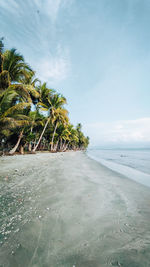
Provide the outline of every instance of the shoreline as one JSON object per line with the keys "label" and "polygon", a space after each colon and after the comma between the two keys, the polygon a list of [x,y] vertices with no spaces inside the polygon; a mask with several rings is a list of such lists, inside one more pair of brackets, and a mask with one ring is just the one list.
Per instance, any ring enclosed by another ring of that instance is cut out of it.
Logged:
{"label": "shoreline", "polygon": [[66,153],[39,153],[32,155],[32,161],[29,155],[10,157],[0,157],[1,170],[0,175],[0,199],[1,203],[0,230],[0,252],[1,264],[5,266],[15,267],[20,266],[42,266],[53,267],[57,266],[64,267],[77,266],[81,267],[126,266],[148,266],[150,259],[150,250],[149,246],[150,240],[150,227],[149,225],[150,213],[149,205],[150,201],[150,192],[148,188],[133,181],[111,170],[88,157],[85,152],[77,151],[77,153],[72,152]]}
{"label": "shoreline", "polygon": [[92,159],[98,162],[102,165],[111,170],[119,174],[124,176],[128,179],[130,179],[140,184],[145,186],[150,187],[150,174],[141,171],[135,168],[133,168],[129,166],[121,164],[115,162],[111,162],[107,160],[101,159],[100,157],[100,159],[88,153],[86,154]]}

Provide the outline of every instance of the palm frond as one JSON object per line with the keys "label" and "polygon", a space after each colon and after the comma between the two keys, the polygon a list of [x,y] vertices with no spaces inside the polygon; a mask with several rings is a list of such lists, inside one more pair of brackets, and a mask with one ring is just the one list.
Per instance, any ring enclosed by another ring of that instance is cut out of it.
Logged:
{"label": "palm frond", "polygon": [[23,110],[27,108],[30,108],[31,104],[30,106],[30,103],[22,102],[23,103],[19,103],[11,107],[5,112],[4,113],[2,116],[2,118],[9,116],[11,116],[15,113]]}

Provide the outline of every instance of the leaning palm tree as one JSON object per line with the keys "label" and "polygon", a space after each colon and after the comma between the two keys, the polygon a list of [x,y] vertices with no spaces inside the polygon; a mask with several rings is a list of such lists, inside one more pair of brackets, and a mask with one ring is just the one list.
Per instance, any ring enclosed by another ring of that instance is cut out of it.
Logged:
{"label": "leaning palm tree", "polygon": [[30,153],[32,150],[32,144],[36,137],[36,127],[43,127],[43,116],[38,112],[40,111],[36,110],[34,111],[30,111],[29,115],[28,115],[30,123],[30,124],[27,128],[26,138],[25,138],[28,143],[28,149]]}
{"label": "leaning palm tree", "polygon": [[40,86],[39,85],[38,91],[40,94],[39,100],[40,100],[37,104],[39,110],[44,111],[47,115],[47,119],[45,125],[41,134],[37,143],[32,151],[34,153],[37,149],[41,141],[47,127],[50,121],[50,118],[51,112],[50,112],[52,104],[51,106],[51,100],[53,92],[53,90],[47,88],[47,87],[46,83],[45,83]]}
{"label": "leaning palm tree", "polygon": [[47,88],[46,83],[43,84],[43,85],[39,87],[40,97],[40,102],[37,104],[39,108],[43,111],[47,113],[47,120],[45,124],[44,128],[37,143],[37,144],[33,150],[33,152],[35,152],[39,145],[41,141],[47,127],[50,121],[51,118],[52,120],[55,115],[55,110],[61,107],[62,108],[65,103],[66,105],[66,99],[61,95],[53,92],[55,92],[55,91]]}

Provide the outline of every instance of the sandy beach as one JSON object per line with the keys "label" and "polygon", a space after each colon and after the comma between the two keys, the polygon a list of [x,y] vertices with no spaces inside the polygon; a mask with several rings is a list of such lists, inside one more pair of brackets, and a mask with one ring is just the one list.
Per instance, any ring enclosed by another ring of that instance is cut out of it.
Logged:
{"label": "sandy beach", "polygon": [[52,153],[38,153],[34,155],[30,155],[7,157],[0,157],[0,267],[54,267],[58,266],[63,267],[92,267],[115,266],[135,267],[150,266],[150,188],[140,184],[110,170],[99,163],[89,158],[85,152]]}

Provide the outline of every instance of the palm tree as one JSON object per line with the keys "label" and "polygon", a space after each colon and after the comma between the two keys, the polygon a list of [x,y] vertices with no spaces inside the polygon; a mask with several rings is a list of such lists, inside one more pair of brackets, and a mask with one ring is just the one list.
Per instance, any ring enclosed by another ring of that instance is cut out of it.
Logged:
{"label": "palm tree", "polygon": [[[3,94],[0,98],[0,126],[1,132],[5,135],[11,135],[13,131],[13,129],[21,128],[17,142],[13,149],[8,153],[12,154],[15,153],[20,143],[23,133],[23,127],[29,123],[27,114],[30,109],[31,105],[31,101],[16,103],[16,100],[20,98],[17,91],[13,90],[15,89],[8,88]],[[28,98],[28,94],[26,98],[27,100]],[[23,96],[24,100],[25,96]]]}
{"label": "palm tree", "polygon": [[32,151],[35,152],[37,149],[41,141],[47,127],[50,121],[50,115],[51,103],[51,99],[53,91],[53,90],[47,88],[47,87],[46,83],[45,83],[40,86],[39,85],[38,92],[40,93],[40,97],[39,101],[40,100],[37,105],[40,110],[44,111],[47,115],[47,119],[44,127],[42,132],[36,145]]}
{"label": "palm tree", "polygon": [[12,50],[6,50],[3,54],[3,69],[4,71],[8,71],[10,78],[11,82],[19,82],[21,78],[23,78],[25,75],[25,71],[28,72],[32,72],[32,70],[26,62],[25,64],[24,58],[20,53],[19,54],[15,48],[10,49]]}
{"label": "palm tree", "polygon": [[51,121],[54,126],[54,131],[52,136],[51,147],[51,151],[53,151],[53,147],[54,139],[58,125],[60,124],[62,125],[66,125],[68,122],[68,111],[66,109],[59,107],[54,110],[53,111],[53,115],[51,119]]}
{"label": "palm tree", "polygon": [[76,129],[73,128],[75,127],[71,124],[68,125],[69,134],[70,132],[69,136],[69,140],[67,144],[67,148],[69,145],[71,150],[72,148],[75,149],[78,145],[79,139],[78,138],[78,134]]}
{"label": "palm tree", "polygon": [[28,128],[26,136],[26,140],[28,141],[28,149],[30,153],[32,150],[32,142],[36,137],[36,133],[34,129],[39,126],[42,126],[43,128],[43,116],[38,112],[40,111],[36,110],[34,111],[30,111],[29,115],[30,127],[28,127]]}
{"label": "palm tree", "polygon": [[11,129],[17,128],[21,129],[18,140],[15,146],[10,152],[10,155],[14,153],[18,147],[22,138],[23,133],[23,129],[26,125],[30,124],[30,119],[28,118],[28,114],[30,110],[32,102],[32,95],[34,95],[34,97],[39,97],[38,91],[37,93],[34,88],[25,85],[19,84],[13,84],[8,87],[8,88],[1,92],[0,99],[0,123],[3,125],[3,129],[6,131],[11,128],[13,128]]}

